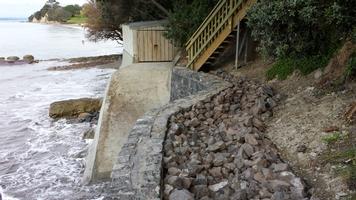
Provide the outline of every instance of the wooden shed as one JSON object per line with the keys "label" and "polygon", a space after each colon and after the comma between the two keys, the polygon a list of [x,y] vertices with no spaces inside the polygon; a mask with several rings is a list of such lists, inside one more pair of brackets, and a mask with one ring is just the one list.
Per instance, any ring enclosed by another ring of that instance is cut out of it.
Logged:
{"label": "wooden shed", "polygon": [[165,31],[164,24],[168,21],[163,20],[159,21],[154,21],[138,22],[127,24],[122,26],[123,32],[123,42],[124,46],[123,55],[123,66],[134,63],[147,62],[169,62],[173,60],[177,53],[177,49],[170,40],[166,39],[164,36]]}

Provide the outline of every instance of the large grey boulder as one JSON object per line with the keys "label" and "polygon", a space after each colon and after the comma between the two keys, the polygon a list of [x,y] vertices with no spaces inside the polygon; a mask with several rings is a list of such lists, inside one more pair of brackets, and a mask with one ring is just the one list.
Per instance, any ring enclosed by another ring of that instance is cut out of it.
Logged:
{"label": "large grey boulder", "polygon": [[16,56],[10,56],[9,58],[8,56],[6,60],[11,63],[18,61],[20,58]]}
{"label": "large grey boulder", "polygon": [[102,99],[81,98],[83,99],[77,99],[67,100],[55,102],[50,105],[49,114],[50,117],[55,119],[62,118],[75,118],[79,116],[80,114],[85,113],[95,113],[100,111],[102,103]]}
{"label": "large grey boulder", "polygon": [[30,64],[34,62],[34,56],[32,55],[27,55],[23,56],[23,61],[24,61]]}

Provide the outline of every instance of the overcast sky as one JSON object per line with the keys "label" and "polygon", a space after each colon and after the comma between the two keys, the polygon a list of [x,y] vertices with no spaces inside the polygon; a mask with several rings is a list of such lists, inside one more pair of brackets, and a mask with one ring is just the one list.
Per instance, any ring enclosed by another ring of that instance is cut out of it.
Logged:
{"label": "overcast sky", "polygon": [[[46,0],[0,0],[0,18],[9,17],[13,17],[26,18],[35,12],[41,9],[44,4],[45,4]],[[86,2],[88,1],[86,0],[56,0],[62,5],[73,4],[77,4],[81,5]]]}

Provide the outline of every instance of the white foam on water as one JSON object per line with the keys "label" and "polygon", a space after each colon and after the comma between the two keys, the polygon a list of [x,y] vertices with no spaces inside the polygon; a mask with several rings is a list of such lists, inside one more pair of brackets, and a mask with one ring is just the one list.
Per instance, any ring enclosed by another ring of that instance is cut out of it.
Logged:
{"label": "white foam on water", "polygon": [[108,80],[113,70],[109,69],[93,69],[69,71],[60,71],[50,72],[45,69],[51,66],[61,64],[52,61],[33,65],[21,66],[14,66],[0,76],[0,112],[0,124],[5,125],[0,133],[0,186],[6,195],[15,197],[21,200],[49,200],[64,199],[68,200],[75,199],[100,199],[103,185],[83,186],[81,180],[84,169],[84,159],[90,142],[82,139],[81,132],[89,127],[89,123],[71,124],[64,120],[54,121],[48,117],[48,110],[50,103],[60,100],[87,97],[98,97],[103,95]]}
{"label": "white foam on water", "polygon": [[0,198],[1,196],[0,200],[2,197],[2,200],[20,200],[15,198],[5,195],[7,194],[4,194],[2,189],[0,186]]}

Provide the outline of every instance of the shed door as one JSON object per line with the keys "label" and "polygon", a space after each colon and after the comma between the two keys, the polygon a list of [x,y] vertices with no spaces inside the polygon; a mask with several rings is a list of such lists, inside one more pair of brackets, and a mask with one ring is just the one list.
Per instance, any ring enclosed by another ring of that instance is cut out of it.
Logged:
{"label": "shed door", "polygon": [[172,61],[174,58],[176,51],[175,53],[176,50],[173,44],[167,39],[163,35],[165,31],[163,30],[138,30],[137,33],[137,42],[138,62],[159,62]]}

